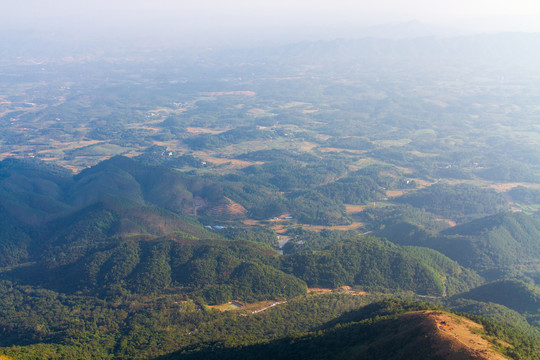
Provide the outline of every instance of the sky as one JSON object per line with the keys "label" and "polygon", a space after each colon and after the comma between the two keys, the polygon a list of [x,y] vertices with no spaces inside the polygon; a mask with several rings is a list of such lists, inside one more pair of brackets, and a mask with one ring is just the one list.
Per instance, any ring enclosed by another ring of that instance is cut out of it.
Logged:
{"label": "sky", "polygon": [[263,38],[267,39],[313,37],[355,37],[355,30],[376,25],[401,23],[414,20],[430,26],[463,31],[494,32],[519,31],[540,32],[540,0],[329,0],[325,1],[317,0],[149,0],[22,0],[12,1],[4,0],[0,17],[0,30],[28,30],[53,31],[60,36],[105,36],[115,34],[182,39],[186,42],[218,42],[234,39]]}

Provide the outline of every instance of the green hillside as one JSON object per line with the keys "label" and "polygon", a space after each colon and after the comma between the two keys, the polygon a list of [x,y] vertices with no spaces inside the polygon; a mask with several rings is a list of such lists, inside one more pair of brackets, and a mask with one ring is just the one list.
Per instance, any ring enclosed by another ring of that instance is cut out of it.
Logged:
{"label": "green hillside", "polygon": [[78,210],[113,197],[141,205],[151,205],[180,214],[193,214],[193,196],[199,196],[207,200],[210,205],[214,205],[223,200],[223,194],[214,190],[213,183],[198,177],[190,176],[164,167],[147,165],[127,157],[115,156],[83,171],[74,176],[62,168],[38,160],[30,161],[7,159],[0,163],[0,203],[10,215],[22,222],[32,226],[41,225],[51,220],[66,216]]}
{"label": "green hillside", "polygon": [[[265,359],[287,358],[308,359],[461,359],[475,359],[502,358],[501,353],[513,359],[539,359],[540,340],[504,326],[495,324],[480,318],[476,318],[484,327],[467,319],[438,310],[426,304],[392,300],[387,300],[369,305],[359,310],[348,313],[318,330],[269,342],[262,342],[248,346],[226,346],[220,343],[209,344],[205,347],[187,350],[159,358],[164,359],[248,359],[256,358]],[[490,339],[483,348],[466,346],[465,342],[479,341],[482,335]],[[446,326],[460,335],[447,336],[444,331]],[[507,345],[502,347],[498,341],[504,341]],[[463,336],[468,331],[469,337]],[[472,327],[477,328],[471,332]]]}
{"label": "green hillside", "polygon": [[46,257],[34,265],[18,268],[2,275],[7,279],[11,279],[24,284],[37,285],[63,292],[72,293],[79,291],[100,296],[116,296],[129,293],[138,294],[159,294],[178,291],[212,304],[222,303],[235,299],[248,302],[269,299],[285,299],[306,293],[305,283],[291,275],[287,275],[276,268],[277,261],[275,252],[265,246],[243,241],[199,240],[193,237],[179,234],[160,238],[145,236],[115,237],[103,239],[95,243],[83,245],[74,244],[50,251],[52,259]]}
{"label": "green hillside", "polygon": [[507,203],[503,196],[490,189],[486,189],[467,184],[451,185],[442,183],[438,183],[408,194],[396,199],[397,201],[421,208],[445,218],[452,219],[459,222],[479,216],[493,214],[507,209]]}
{"label": "green hillside", "polygon": [[70,211],[70,206],[65,203],[65,188],[72,181],[71,174],[67,169],[40,161],[36,159],[13,159],[9,158],[0,162],[0,204],[6,212],[19,221],[26,224],[41,224],[55,217],[65,214]]}
{"label": "green hillside", "polygon": [[540,312],[540,288],[530,285],[518,280],[500,280],[480,286],[469,291],[455,296],[456,299],[469,299],[489,303],[494,303],[506,306],[506,307],[522,313],[536,314]]}
{"label": "green hillside", "polygon": [[29,255],[29,247],[31,246],[32,240],[25,227],[19,221],[14,218],[0,205],[0,267],[15,265],[28,259]]}
{"label": "green hillside", "polygon": [[44,252],[46,261],[66,263],[58,257],[61,253],[68,263],[75,261],[80,255],[75,254],[100,243],[110,242],[112,237],[123,237],[131,235],[161,236],[172,233],[182,233],[187,237],[204,238],[208,239],[221,238],[214,232],[210,231],[194,220],[154,206],[149,206],[131,202],[121,198],[105,197],[102,201],[95,203],[64,218],[51,222],[42,230],[43,238],[36,246]]}
{"label": "green hillside", "polygon": [[464,313],[481,316],[492,321],[505,324],[528,334],[538,337],[540,337],[540,330],[535,323],[535,317],[527,314],[523,314],[519,312],[502,305],[491,302],[484,302],[457,297],[453,297],[444,302],[444,303],[447,308],[455,312]]}
{"label": "green hillside", "polygon": [[445,289],[444,296],[450,296],[454,294],[460,293],[483,283],[484,279],[478,275],[475,271],[462,266],[457,262],[434,250],[423,247],[416,247],[406,246],[402,248],[408,253],[418,259],[421,259],[422,262],[436,271],[443,280]]}
{"label": "green hillside", "polygon": [[465,288],[473,287],[482,280],[472,272],[464,270],[458,266],[432,252],[402,248],[383,239],[371,237],[361,237],[339,242],[325,250],[321,251],[301,252],[283,257],[282,269],[304,280],[311,287],[320,287],[333,288],[345,285],[357,285],[370,289],[412,291],[420,294],[440,296],[446,293],[445,282],[447,278],[452,292]]}
{"label": "green hillside", "polygon": [[540,218],[536,215],[529,215],[522,213],[513,213],[505,212],[485,217],[437,232],[433,230],[428,230],[425,226],[405,221],[390,221],[383,229],[373,232],[378,236],[385,237],[398,244],[421,246],[434,249],[454,260],[463,266],[474,269],[482,275],[489,279],[498,279],[501,275],[512,276],[520,276],[520,265],[528,276],[536,277],[534,270],[540,256]]}

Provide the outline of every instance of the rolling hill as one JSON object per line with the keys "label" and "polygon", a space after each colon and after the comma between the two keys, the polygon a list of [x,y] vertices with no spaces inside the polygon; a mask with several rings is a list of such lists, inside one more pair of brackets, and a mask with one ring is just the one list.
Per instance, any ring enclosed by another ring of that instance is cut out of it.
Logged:
{"label": "rolling hill", "polygon": [[536,287],[527,284],[522,281],[516,280],[499,280],[478,287],[466,292],[454,296],[455,299],[469,299],[484,302],[496,303],[519,312],[524,313],[536,314],[540,312],[540,290]]}
{"label": "rolling hill", "polygon": [[488,279],[494,280],[503,276],[518,276],[520,271],[518,265],[533,268],[538,262],[540,255],[540,218],[536,215],[529,215],[522,213],[503,212],[474,220],[457,226],[448,228],[439,232],[428,230],[422,225],[405,221],[389,222],[385,228],[374,232],[375,235],[385,237],[394,242],[401,245],[411,245],[427,247],[438,251],[456,261],[461,265],[475,270]]}
{"label": "rolling hill", "polygon": [[[256,357],[262,359],[290,358],[305,359],[465,359],[495,359],[500,360],[509,358],[538,359],[539,340],[522,335],[517,336],[511,340],[509,336],[496,333],[489,322],[481,323],[421,304],[404,304],[403,302],[390,300],[372,304],[354,312],[349,313],[331,322],[323,329],[281,339],[247,346],[225,347],[218,343],[210,344],[195,351],[185,350],[159,359],[249,359]],[[518,344],[520,338],[532,340],[527,348],[521,348],[518,355],[513,344]]]}

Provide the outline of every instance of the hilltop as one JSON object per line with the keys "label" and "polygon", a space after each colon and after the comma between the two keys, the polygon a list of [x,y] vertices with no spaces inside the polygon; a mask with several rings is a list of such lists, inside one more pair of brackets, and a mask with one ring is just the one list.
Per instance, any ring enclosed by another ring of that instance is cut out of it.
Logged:
{"label": "hilltop", "polygon": [[[491,329],[489,323],[483,324],[448,312],[431,309],[421,304],[412,304],[400,301],[385,301],[369,305],[357,311],[351,312],[329,323],[321,330],[269,342],[246,346],[225,346],[219,343],[194,351],[188,351],[164,357],[162,359],[247,359],[255,356],[265,359],[285,358],[344,359],[471,359],[508,359],[507,352],[513,352],[514,346],[507,341],[508,337],[497,334]],[[537,358],[538,343],[522,354],[530,359]]]}

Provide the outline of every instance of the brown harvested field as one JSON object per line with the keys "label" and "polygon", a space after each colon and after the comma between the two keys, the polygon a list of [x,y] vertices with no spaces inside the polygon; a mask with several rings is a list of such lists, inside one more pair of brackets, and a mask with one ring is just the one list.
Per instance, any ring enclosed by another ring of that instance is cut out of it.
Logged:
{"label": "brown harvested field", "polygon": [[323,288],[308,288],[307,291],[309,293],[329,293],[333,291],[333,289]]}
{"label": "brown harvested field", "polygon": [[83,166],[79,167],[73,165],[67,164],[62,164],[60,165],[72,171],[73,174],[77,174],[81,171],[85,169]]}
{"label": "brown harvested field", "polygon": [[489,186],[489,187],[493,189],[497,192],[499,193],[506,192],[510,190],[515,187],[520,186],[531,188],[539,188],[540,186],[536,184],[533,185],[524,183],[517,182],[515,183],[503,183],[493,184]]}
{"label": "brown harvested field", "polygon": [[359,213],[363,211],[364,211],[365,207],[364,205],[354,205],[346,204],[345,206],[347,215],[348,214],[352,214]]}
{"label": "brown harvested field", "polygon": [[318,144],[307,142],[305,142],[300,144],[299,149],[303,151],[309,151],[318,146],[316,145]]}
{"label": "brown harvested field", "polygon": [[105,142],[98,140],[86,140],[88,141],[81,140],[83,141],[61,143],[51,144],[51,148],[45,150],[41,150],[37,152],[40,153],[46,153],[51,151],[52,150],[66,151],[77,149]]}
{"label": "brown harvested field", "polygon": [[413,170],[409,168],[401,167],[395,167],[401,170],[401,172],[402,170],[404,174],[409,174],[413,173]]}
{"label": "brown harvested field", "polygon": [[287,228],[285,226],[281,225],[274,225],[276,226],[272,226],[271,229],[272,230],[276,233],[279,234],[285,233],[287,230]]}
{"label": "brown harvested field", "polygon": [[456,222],[449,219],[438,218],[434,220],[442,222],[444,222],[448,224],[452,227],[456,226],[457,225]]}
{"label": "brown harvested field", "polygon": [[55,157],[43,157],[41,158],[40,159],[40,160],[47,161],[54,161],[59,160]]}
{"label": "brown harvested field", "polygon": [[388,198],[396,197],[401,196],[405,193],[404,192],[403,190],[387,190],[386,193]]}
{"label": "brown harvested field", "polygon": [[13,156],[14,155],[10,152],[6,152],[4,153],[0,153],[0,160],[4,159],[5,158]]}
{"label": "brown harvested field", "polygon": [[286,104],[279,106],[282,108],[286,108],[286,109],[294,107],[301,106],[312,105],[311,103],[301,102],[295,101],[297,102],[290,102]]}
{"label": "brown harvested field", "polygon": [[259,108],[254,108],[247,111],[250,114],[254,115],[258,115],[266,113],[266,110]]}
{"label": "brown harvested field", "polygon": [[243,206],[239,204],[234,202],[228,198],[224,198],[227,200],[227,204],[221,204],[208,209],[207,212],[210,215],[218,218],[222,218],[228,220],[235,220],[244,218],[247,211]]}
{"label": "brown harvested field", "polygon": [[168,141],[152,141],[153,145],[164,146],[171,150],[176,151],[183,148],[185,149],[185,145],[184,147],[180,140],[170,140]]}
{"label": "brown harvested field", "polygon": [[206,128],[200,127],[187,127],[186,130],[191,133],[198,134],[202,133],[217,134],[218,134],[223,132],[227,130],[214,130]]}
{"label": "brown harvested field", "polygon": [[256,164],[262,164],[262,162],[253,162],[234,159],[224,158],[215,157],[207,155],[198,154],[199,157],[205,161],[213,163],[219,165],[230,163],[232,165],[228,167],[231,168],[235,168],[239,169],[247,167]]}
{"label": "brown harvested field", "polygon": [[431,182],[420,179],[413,179],[416,183],[417,184],[417,188],[423,188],[434,184],[436,182]]}
{"label": "brown harvested field", "polygon": [[308,230],[319,232],[324,229],[333,230],[340,230],[344,231],[349,230],[354,230],[359,228],[363,226],[364,224],[360,222],[354,222],[353,224],[347,225],[328,226],[314,225],[305,225],[307,224],[302,225],[302,227]]}
{"label": "brown harvested field", "polygon": [[247,220],[243,220],[243,224],[250,226],[254,226],[262,224],[261,223],[261,221],[257,220],[249,219],[245,219]]}
{"label": "brown harvested field", "polygon": [[[37,154],[44,154],[49,153],[55,151],[66,151],[79,149],[88,146],[103,143],[103,141],[97,140],[80,140],[82,141],[66,142],[55,142],[49,144],[49,148],[42,150],[36,151]],[[40,157],[41,160],[48,161],[57,161],[63,166],[69,167],[67,162],[63,161],[56,157],[55,156],[44,158]],[[32,146],[28,145],[29,146],[18,146],[15,150],[19,151],[30,152],[35,150]],[[5,152],[0,154],[0,160],[7,157],[15,155],[11,152]],[[106,159],[107,157],[102,158]]]}

